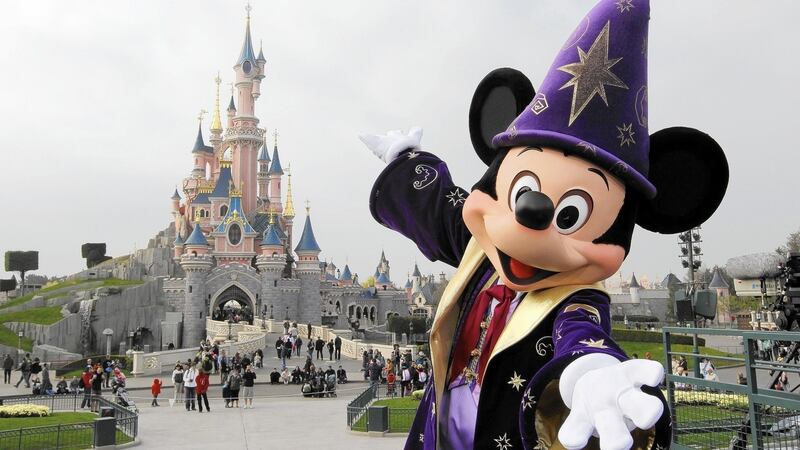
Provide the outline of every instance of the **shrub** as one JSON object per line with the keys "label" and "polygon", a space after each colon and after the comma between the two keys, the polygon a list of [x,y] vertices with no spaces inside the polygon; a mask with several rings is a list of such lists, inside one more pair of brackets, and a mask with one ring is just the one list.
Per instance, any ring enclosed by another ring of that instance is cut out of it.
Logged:
{"label": "shrub", "polygon": [[421,401],[424,393],[424,390],[417,390],[412,392],[411,397],[416,400]]}
{"label": "shrub", "polygon": [[[612,331],[612,338],[616,341],[641,342],[663,343],[663,337],[662,333],[658,332],[642,330],[632,330],[614,328]],[[693,341],[692,336],[684,335],[671,334],[671,338],[670,342],[673,344],[679,344],[692,345]],[[705,346],[705,339],[698,337],[697,341],[699,346]]]}
{"label": "shrub", "polygon": [[425,319],[400,316],[389,316],[387,323],[387,331],[395,333],[400,333],[407,334],[410,330],[410,324],[413,320],[414,328],[414,334],[424,334],[427,330],[427,324]]}
{"label": "shrub", "polygon": [[0,406],[0,418],[27,417],[43,417],[51,415],[49,407],[41,405],[25,404],[16,404],[18,405]]}
{"label": "shrub", "polygon": [[642,322],[646,323],[651,322],[659,322],[658,318],[654,316],[640,315],[612,315],[612,321],[617,322],[623,322],[627,317],[628,322],[634,322],[634,323],[638,322],[642,323]]}

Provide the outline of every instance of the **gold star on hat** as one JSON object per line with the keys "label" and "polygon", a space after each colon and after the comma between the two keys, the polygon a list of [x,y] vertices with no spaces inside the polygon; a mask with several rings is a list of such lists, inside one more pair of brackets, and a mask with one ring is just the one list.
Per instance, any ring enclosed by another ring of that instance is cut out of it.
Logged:
{"label": "gold star on hat", "polygon": [[518,391],[522,388],[524,383],[527,380],[520,378],[522,377],[515,372],[517,371],[515,371],[509,382],[506,383],[512,386],[512,387]]}
{"label": "gold star on hat", "polygon": [[582,340],[578,342],[586,346],[592,348],[605,349],[609,348],[604,344],[604,339],[600,339],[596,341],[595,340],[590,338],[591,339],[586,340]]}

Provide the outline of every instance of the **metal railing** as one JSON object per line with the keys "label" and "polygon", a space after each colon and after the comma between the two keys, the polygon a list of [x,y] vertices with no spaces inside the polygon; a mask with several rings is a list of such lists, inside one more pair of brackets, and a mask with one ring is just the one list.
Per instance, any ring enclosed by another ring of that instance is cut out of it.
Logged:
{"label": "metal railing", "polygon": [[[58,449],[89,448],[93,446],[95,421],[37,427],[0,431],[0,449]],[[82,392],[62,395],[23,395],[0,397],[0,405],[5,406],[23,404],[46,406],[53,412],[82,412],[81,404],[84,397]],[[99,411],[103,408],[111,408],[114,413],[116,428],[116,444],[122,444],[134,441],[138,434],[138,413],[134,410],[124,407],[105,397],[99,396],[92,396],[90,404],[93,409]]]}
{"label": "metal railing", "polygon": [[[746,384],[710,380],[697,377],[668,374],[666,378],[666,395],[672,417],[673,439],[672,448],[681,450],[694,449],[725,449],[734,450],[757,449],[800,449],[800,395],[776,389],[772,382],[782,373],[800,374],[800,366],[796,363],[763,359],[764,352],[758,352],[758,342],[764,340],[784,342],[789,346],[800,341],[800,332],[755,332],[726,329],[691,328],[672,328],[663,329],[666,364],[670,368],[672,356],[683,356],[693,369],[699,367],[701,357],[717,363],[717,374],[721,370],[742,372],[746,377]],[[696,346],[692,351],[682,352],[672,350],[672,338],[674,334],[733,336],[743,338],[743,356],[731,356],[704,354]],[[718,368],[725,364],[742,364],[740,368],[732,369]],[[731,372],[724,375],[731,380],[734,376]]]}
{"label": "metal railing", "polygon": [[[348,404],[347,409],[347,425],[350,430],[364,432],[369,430],[369,416],[367,413],[368,408],[376,401],[382,399],[397,398],[401,397],[401,393],[399,385],[390,393],[386,384],[379,384],[369,387]],[[416,415],[417,408],[394,408],[390,407],[388,411],[389,417],[389,432],[407,433],[411,426]]]}

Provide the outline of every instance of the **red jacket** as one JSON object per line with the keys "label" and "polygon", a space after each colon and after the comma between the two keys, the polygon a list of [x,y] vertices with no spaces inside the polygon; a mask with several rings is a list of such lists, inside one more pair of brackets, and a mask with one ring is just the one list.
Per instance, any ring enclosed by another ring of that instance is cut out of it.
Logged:
{"label": "red jacket", "polygon": [[153,380],[153,384],[151,386],[151,391],[152,395],[156,396],[160,394],[162,385],[162,383],[160,379],[157,378]]}
{"label": "red jacket", "polygon": [[202,373],[197,375],[196,380],[196,386],[195,390],[197,394],[202,394],[207,392],[209,385],[209,377],[207,373]]}
{"label": "red jacket", "polygon": [[91,372],[83,372],[81,376],[81,377],[83,381],[84,388],[91,389],[91,383],[93,375],[93,373]]}

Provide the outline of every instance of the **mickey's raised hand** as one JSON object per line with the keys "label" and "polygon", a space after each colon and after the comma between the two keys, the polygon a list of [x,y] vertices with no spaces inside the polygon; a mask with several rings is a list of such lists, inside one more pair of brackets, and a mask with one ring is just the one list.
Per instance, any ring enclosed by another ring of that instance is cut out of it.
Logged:
{"label": "mickey's raised hand", "polygon": [[663,413],[663,405],[657,397],[642,392],[640,388],[644,385],[655,387],[659,385],[664,376],[663,366],[655,361],[634,359],[620,363],[617,359],[609,355],[596,353],[580,357],[574,361],[564,370],[559,387],[564,402],[572,410],[559,430],[558,439],[567,450],[583,449],[592,435],[598,436],[601,450],[629,450],[634,443],[630,431],[636,428],[648,429],[654,426]]}
{"label": "mickey's raised hand", "polygon": [[406,150],[420,150],[420,144],[423,132],[422,128],[418,127],[412,127],[406,134],[401,130],[396,130],[390,131],[385,135],[360,134],[359,139],[379,158],[387,164],[393,160],[402,152]]}

